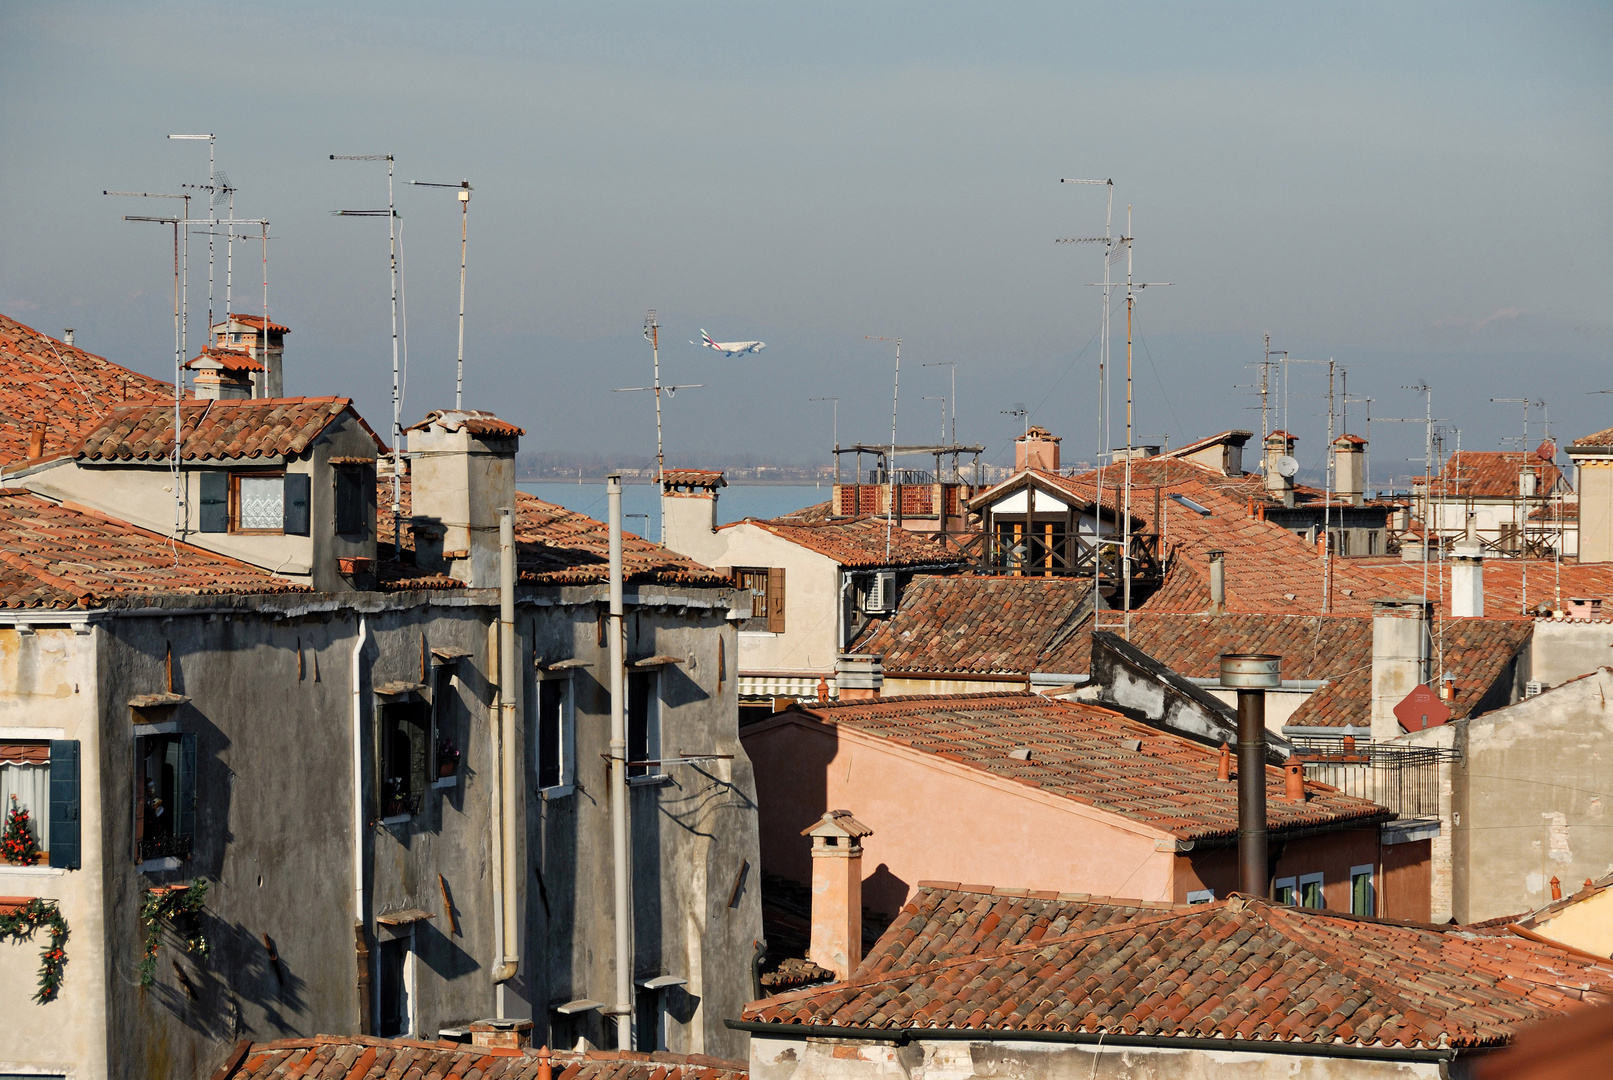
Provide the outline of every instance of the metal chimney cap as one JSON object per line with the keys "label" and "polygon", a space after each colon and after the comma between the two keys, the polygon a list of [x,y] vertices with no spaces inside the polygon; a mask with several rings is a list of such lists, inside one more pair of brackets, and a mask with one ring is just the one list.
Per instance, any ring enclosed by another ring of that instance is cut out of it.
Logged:
{"label": "metal chimney cap", "polygon": [[1232,688],[1279,688],[1281,684],[1281,656],[1269,654],[1239,654],[1233,653],[1220,656],[1221,686]]}

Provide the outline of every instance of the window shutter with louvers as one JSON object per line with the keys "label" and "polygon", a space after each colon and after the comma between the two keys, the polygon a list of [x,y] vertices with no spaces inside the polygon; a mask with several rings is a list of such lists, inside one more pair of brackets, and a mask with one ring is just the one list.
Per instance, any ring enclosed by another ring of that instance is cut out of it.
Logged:
{"label": "window shutter with louvers", "polygon": [[199,531],[206,533],[228,532],[229,526],[228,490],[229,486],[229,476],[225,471],[209,470],[199,473],[200,502],[199,507]]}
{"label": "window shutter with louvers", "polygon": [[785,568],[775,567],[767,570],[767,609],[768,631],[774,633],[785,633]]}
{"label": "window shutter with louvers", "polygon": [[52,740],[50,744],[49,815],[49,862],[52,867],[75,869],[81,866],[80,784],[79,742],[75,740]]}
{"label": "window shutter with louvers", "polygon": [[308,474],[287,472],[284,477],[283,530],[285,534],[306,536],[310,534],[310,478]]}

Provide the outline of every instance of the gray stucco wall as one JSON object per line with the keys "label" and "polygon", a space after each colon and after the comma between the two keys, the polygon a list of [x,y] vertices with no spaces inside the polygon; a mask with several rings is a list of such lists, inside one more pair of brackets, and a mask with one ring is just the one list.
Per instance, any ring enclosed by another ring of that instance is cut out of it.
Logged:
{"label": "gray stucco wall", "polygon": [[[427,790],[420,813],[405,823],[382,824],[366,811],[364,937],[373,976],[382,913],[415,907],[434,915],[414,929],[414,1029],[421,1034],[494,1014],[490,711],[497,660],[488,626],[497,617],[496,592],[383,595],[218,598],[211,612],[130,614],[100,622],[100,799],[108,809],[101,836],[109,994],[106,1039],[113,1077],[210,1074],[236,1039],[360,1031],[353,883],[352,659],[361,611],[369,632],[360,663],[366,808],[373,806],[375,685],[421,681],[423,649],[463,650],[444,716],[462,753],[457,784]],[[734,638],[726,590],[692,589],[629,595],[628,656],[674,655],[685,659],[663,676],[663,754],[732,754],[732,759],[668,767],[666,780],[633,789],[636,975],[676,974],[689,982],[667,994],[666,1046],[670,1050],[742,1056],[746,1038],[722,1025],[749,1000],[751,942],[761,936],[754,781],[738,741]],[[603,588],[521,590],[517,618],[521,734],[513,751],[523,763],[526,821],[519,861],[522,969],[504,990],[507,1015],[534,1015],[538,1040],[547,1037],[550,1006],[577,997],[612,1000],[611,850],[604,753],[608,740],[607,659],[597,631]],[[128,699],[166,689],[165,655],[172,648],[175,690],[192,699],[171,715],[178,728],[198,735],[197,823],[194,856],[172,870],[134,863],[134,739]],[[576,788],[546,800],[537,788],[532,736],[535,659],[580,658],[594,665],[574,672]],[[152,989],[138,988],[143,890],[199,876],[210,881],[204,923],[214,948],[207,959],[186,955],[168,935]],[[597,1011],[564,1036],[611,1044]],[[439,873],[452,897],[457,933],[444,912]],[[744,864],[750,869],[735,906],[728,901]],[[174,971],[177,960],[197,994],[193,1000]],[[270,962],[264,934],[273,941],[280,961]]]}

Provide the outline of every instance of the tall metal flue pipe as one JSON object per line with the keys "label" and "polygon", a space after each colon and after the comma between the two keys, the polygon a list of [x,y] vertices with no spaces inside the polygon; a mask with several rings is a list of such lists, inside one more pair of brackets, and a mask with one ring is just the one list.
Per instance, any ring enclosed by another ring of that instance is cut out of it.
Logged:
{"label": "tall metal flue pipe", "polygon": [[1238,845],[1239,891],[1256,896],[1267,896],[1269,875],[1267,848],[1265,704],[1266,690],[1281,687],[1281,658],[1271,654],[1226,654],[1221,657],[1221,686],[1237,690],[1238,734],[1237,750],[1239,811]]}

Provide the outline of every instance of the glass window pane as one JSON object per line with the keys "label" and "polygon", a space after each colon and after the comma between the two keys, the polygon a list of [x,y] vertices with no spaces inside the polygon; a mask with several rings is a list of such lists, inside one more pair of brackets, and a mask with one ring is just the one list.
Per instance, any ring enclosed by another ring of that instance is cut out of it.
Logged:
{"label": "glass window pane", "polygon": [[[14,795],[17,800],[17,807],[28,812],[28,826],[38,851],[49,852],[49,767],[47,746],[45,763],[21,762],[24,755],[18,754],[10,760],[0,761],[0,825],[9,819]],[[26,757],[31,759],[41,755],[30,753]]]}
{"label": "glass window pane", "polygon": [[280,530],[284,523],[284,480],[279,477],[244,477],[240,479],[239,494],[239,528],[244,529]]}

